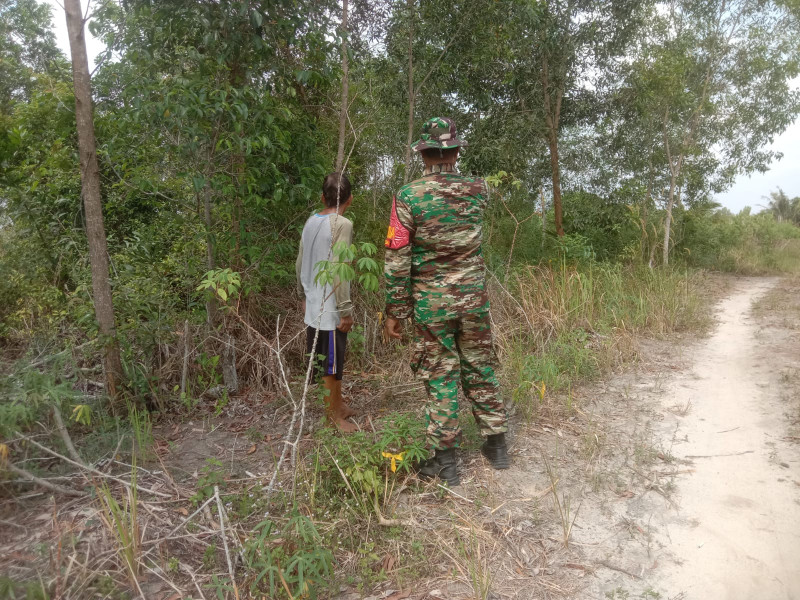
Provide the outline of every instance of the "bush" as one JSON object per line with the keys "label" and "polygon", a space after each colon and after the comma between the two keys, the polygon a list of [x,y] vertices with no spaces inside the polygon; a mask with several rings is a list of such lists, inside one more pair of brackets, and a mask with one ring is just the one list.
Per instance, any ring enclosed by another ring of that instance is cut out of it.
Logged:
{"label": "bush", "polygon": [[410,472],[413,464],[425,458],[423,421],[412,414],[396,413],[380,421],[378,433],[362,431],[343,437],[331,428],[322,429],[317,435],[319,445],[316,469],[319,473],[321,488],[314,491],[315,496],[321,493],[332,500],[353,497],[363,511],[370,512],[376,503],[381,503],[393,487],[396,479]]}
{"label": "bush", "polygon": [[800,228],[789,223],[776,221],[771,213],[763,212],[753,215],[746,209],[736,215],[724,210],[715,212],[692,210],[686,211],[681,235],[676,246],[691,266],[749,275],[785,272],[798,272],[800,268]]}
{"label": "bush", "polygon": [[578,234],[586,240],[586,244],[592,248],[597,258],[601,260],[614,260],[622,256],[626,248],[638,241],[639,235],[639,226],[634,218],[634,214],[626,204],[602,198],[594,194],[582,191],[566,192],[563,197],[564,229],[567,234]]}

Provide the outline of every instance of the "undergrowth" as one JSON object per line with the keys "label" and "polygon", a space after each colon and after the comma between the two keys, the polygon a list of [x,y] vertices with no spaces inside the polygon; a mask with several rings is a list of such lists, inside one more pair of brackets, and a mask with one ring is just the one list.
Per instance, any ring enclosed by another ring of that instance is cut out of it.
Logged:
{"label": "undergrowth", "polygon": [[[526,419],[562,413],[570,407],[572,386],[602,373],[612,366],[635,357],[634,335],[665,335],[673,332],[704,329],[711,322],[708,307],[701,295],[702,274],[689,271],[624,267],[618,264],[591,263],[582,268],[562,262],[557,268],[525,267],[518,269],[504,286],[498,282],[492,297],[496,338],[507,393]],[[564,405],[554,405],[550,392],[563,392]]]}

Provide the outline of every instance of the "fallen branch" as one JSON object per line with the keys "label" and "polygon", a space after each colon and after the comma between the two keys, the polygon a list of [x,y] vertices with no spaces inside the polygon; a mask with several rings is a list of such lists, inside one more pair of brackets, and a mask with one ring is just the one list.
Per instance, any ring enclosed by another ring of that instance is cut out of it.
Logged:
{"label": "fallen branch", "polygon": [[67,430],[64,424],[60,410],[57,404],[53,404],[53,415],[60,435],[70,455],[79,463],[85,467],[85,463],[75,448]]}
{"label": "fallen branch", "polygon": [[189,574],[197,590],[201,600],[206,600],[203,594],[200,586],[197,580],[195,572],[185,563],[181,562],[179,564],[182,569]]}
{"label": "fallen branch", "polygon": [[169,494],[141,486],[133,484],[118,477],[104,473],[90,466],[81,464],[53,450],[18,432],[17,433],[18,436],[44,451],[75,466],[86,470],[103,478],[107,478],[122,484],[128,488],[133,489],[166,498],[172,498]]}
{"label": "fallen branch", "polygon": [[[161,541],[168,539],[184,526],[193,518],[207,507],[214,499],[213,495],[212,497],[206,500],[197,510],[188,516],[178,525],[174,528],[165,536],[158,541]],[[155,549],[158,546],[155,546],[149,550],[142,555],[142,559]]]}
{"label": "fallen branch", "polygon": [[442,489],[457,497],[470,503],[474,504],[474,501],[464,496],[441,484],[437,483],[437,486]]}
{"label": "fallen branch", "polygon": [[598,561],[597,565],[598,564],[604,566],[609,569],[625,574],[637,580],[641,580],[641,577],[636,575],[625,569],[621,567],[616,566],[609,562],[604,560],[605,561]]}
{"label": "fallen branch", "polygon": [[377,493],[372,494],[373,498],[373,505],[378,521],[379,525],[384,526],[399,526],[408,525],[410,524],[402,520],[396,519],[388,519],[383,516],[380,510],[378,502]]}
{"label": "fallen branch", "polygon": [[87,495],[83,492],[82,492],[61,486],[38,477],[8,462],[5,466],[8,470],[41,487],[51,491],[75,497],[83,497]]}
{"label": "fallen branch", "polygon": [[725,457],[736,456],[753,453],[755,452],[752,450],[743,451],[739,452],[722,454],[704,455],[688,455],[683,458],[689,459],[704,458]]}
{"label": "fallen branch", "polygon": [[225,514],[219,493],[219,487],[215,484],[214,489],[215,492],[214,497],[215,497],[220,519],[220,528],[227,564],[230,578],[236,600],[239,600],[239,595],[238,588],[235,581],[233,568],[228,547],[225,525]]}

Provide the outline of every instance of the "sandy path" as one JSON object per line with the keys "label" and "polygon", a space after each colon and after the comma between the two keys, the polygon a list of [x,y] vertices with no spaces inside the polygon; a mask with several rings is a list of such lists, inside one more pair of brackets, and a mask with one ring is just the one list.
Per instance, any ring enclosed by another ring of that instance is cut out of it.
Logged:
{"label": "sandy path", "polygon": [[666,385],[662,406],[691,404],[688,414],[680,421],[672,451],[675,457],[693,462],[695,473],[677,481],[678,518],[665,525],[663,544],[674,560],[663,563],[654,575],[660,589],[666,590],[668,598],[705,599],[800,599],[800,494],[795,480],[800,480],[800,465],[797,450],[785,441],[784,409],[773,384],[777,375],[770,366],[770,345],[759,339],[759,329],[750,315],[751,303],[773,286],[773,280],[748,280],[719,306],[719,324],[714,334],[696,350],[691,373],[677,375]]}

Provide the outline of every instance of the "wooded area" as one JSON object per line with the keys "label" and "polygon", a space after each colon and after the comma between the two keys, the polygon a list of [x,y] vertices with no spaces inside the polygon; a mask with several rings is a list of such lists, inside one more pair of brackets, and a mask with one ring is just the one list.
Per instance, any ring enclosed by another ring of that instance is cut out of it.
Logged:
{"label": "wooded area", "polygon": [[[394,191],[422,173],[409,148],[426,118],[449,115],[469,142],[459,161],[459,170],[488,179],[491,191],[484,232],[485,256],[500,319],[529,324],[528,336],[499,327],[508,351],[501,352],[508,398],[524,403],[594,371],[563,349],[608,331],[673,330],[682,327],[691,275],[701,268],[751,274],[797,270],[800,257],[800,190],[764,190],[766,211],[732,214],[713,200],[741,175],[765,171],[778,157],[768,146],[800,114],[800,4],[795,0],[467,0],[345,1],[293,0],[129,0],[65,1],[66,13],[54,14],[38,0],[0,0],[0,340],[1,346],[0,461],[16,468],[16,477],[41,476],[18,462],[32,450],[25,437],[47,422],[54,447],[61,448],[65,428],[86,439],[80,451],[87,460],[113,450],[121,427],[130,433],[122,447],[135,454],[131,441],[146,415],[221,415],[233,397],[291,403],[293,414],[268,491],[281,482],[283,461],[296,467],[306,405],[293,265],[304,220],[318,206],[323,176],[342,168],[353,182],[355,243],[382,246]],[[356,327],[352,364],[360,370],[387,374],[401,352],[380,338],[382,291],[358,282],[373,270],[355,266]],[[56,47],[51,23],[67,19],[72,60]],[[106,45],[92,71],[83,42],[86,27]],[[19,482],[4,485],[1,494],[14,494]]]}

